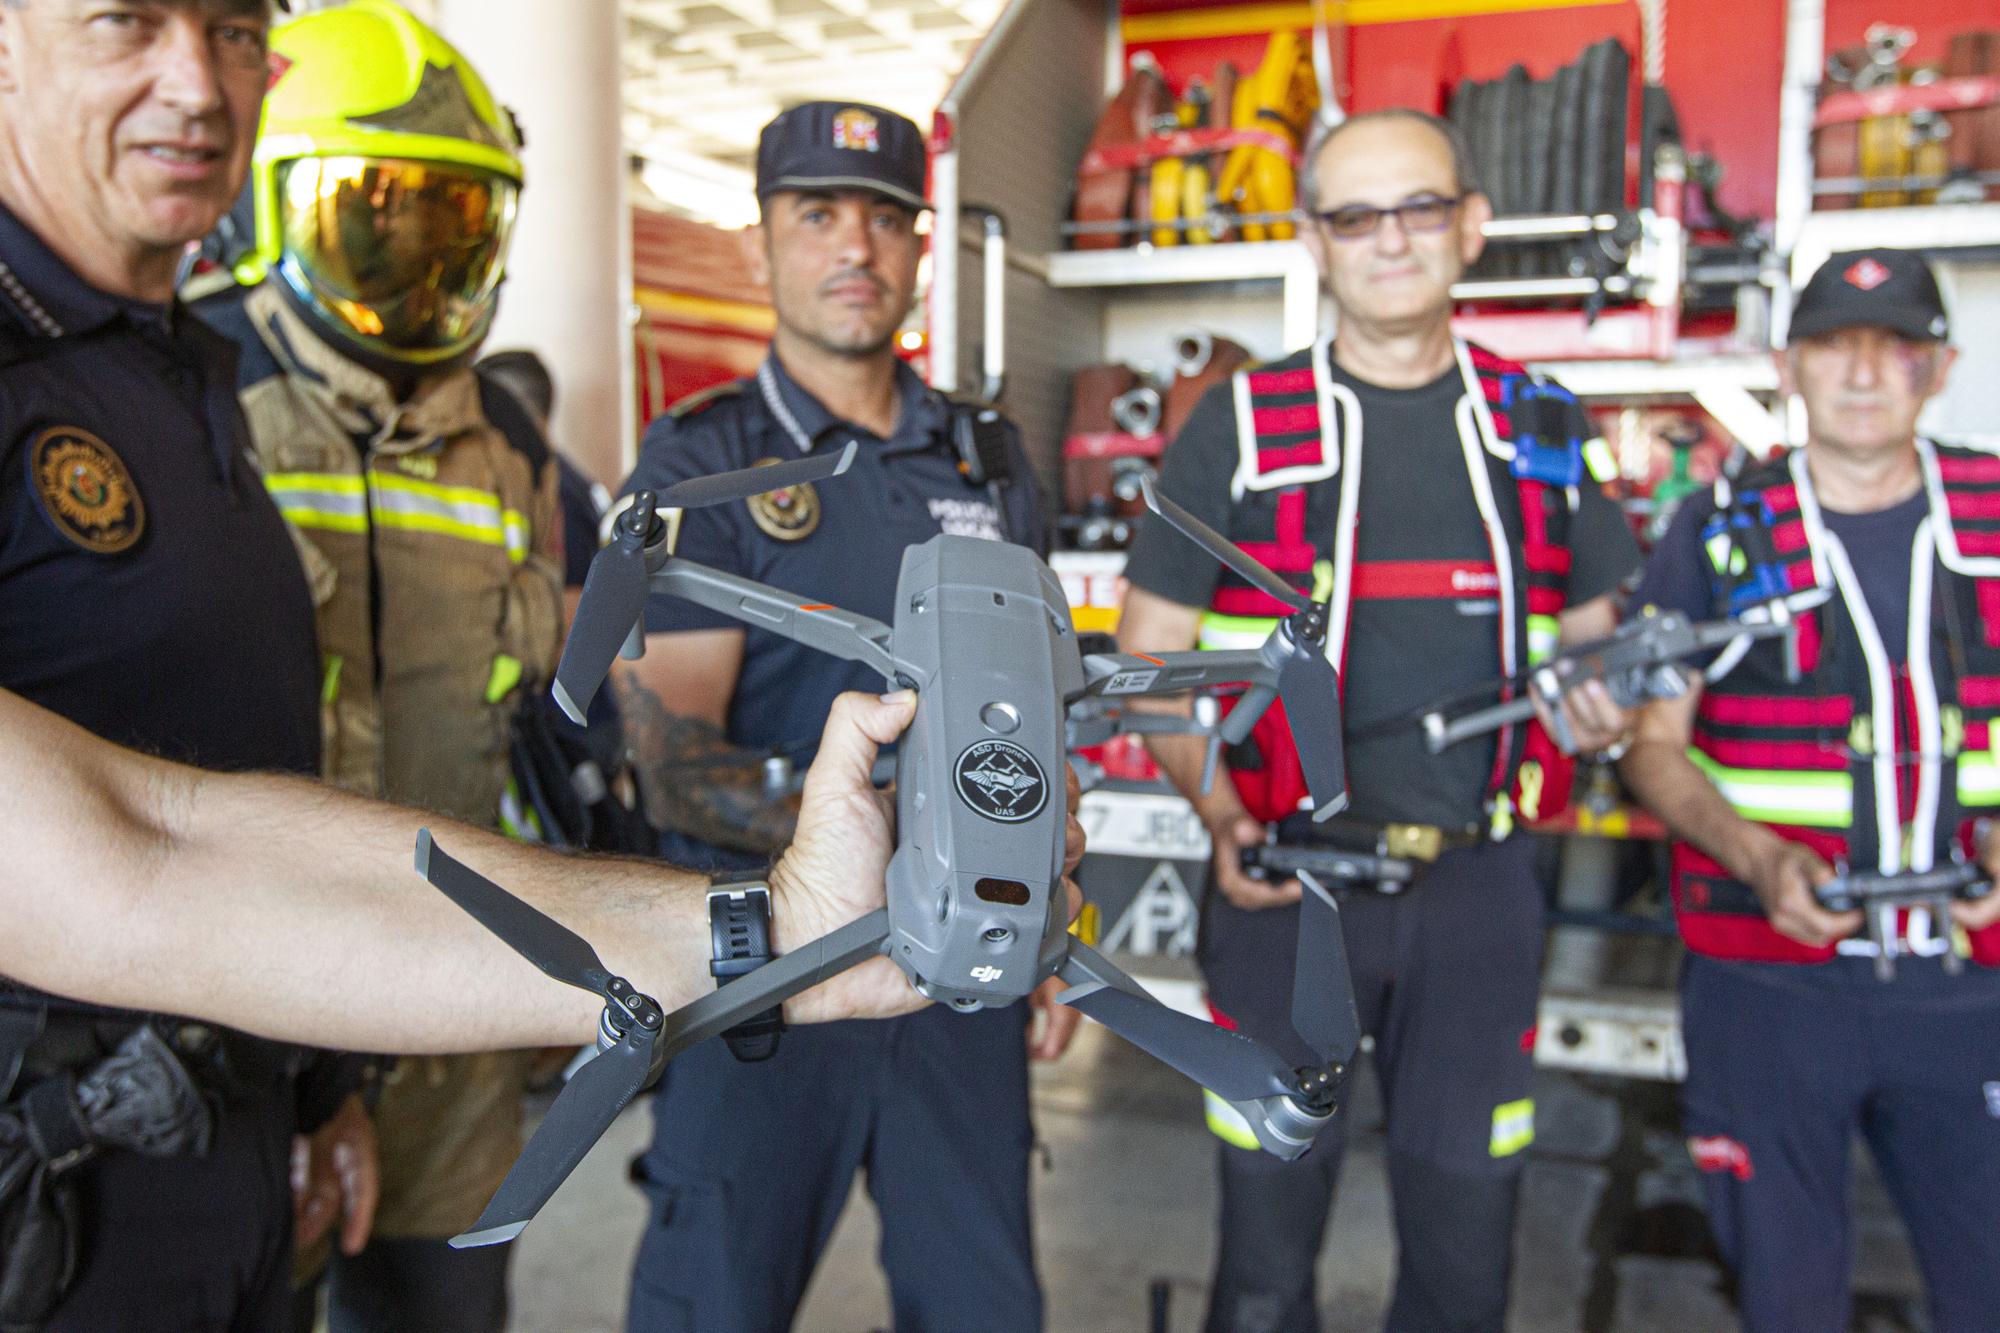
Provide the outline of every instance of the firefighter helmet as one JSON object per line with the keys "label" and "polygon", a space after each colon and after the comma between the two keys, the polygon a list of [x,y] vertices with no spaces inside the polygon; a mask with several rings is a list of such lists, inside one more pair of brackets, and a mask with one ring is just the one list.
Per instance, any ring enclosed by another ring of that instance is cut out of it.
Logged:
{"label": "firefighter helmet", "polygon": [[449,362],[474,350],[491,326],[523,177],[518,129],[462,54],[391,0],[353,0],[291,21],[272,33],[272,76],[252,171],[257,248],[237,270],[246,282],[273,273],[319,323],[367,352],[420,366]]}

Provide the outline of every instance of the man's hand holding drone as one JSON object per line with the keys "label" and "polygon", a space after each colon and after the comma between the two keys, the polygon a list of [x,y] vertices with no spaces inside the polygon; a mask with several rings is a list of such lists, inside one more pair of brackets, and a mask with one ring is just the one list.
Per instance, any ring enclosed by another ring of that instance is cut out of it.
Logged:
{"label": "man's hand holding drone", "polygon": [[[875,788],[869,780],[879,747],[896,741],[915,715],[915,692],[900,691],[877,698],[855,692],[837,698],[818,752],[806,776],[797,833],[771,874],[775,950],[782,954],[883,907],[886,868],[895,848],[893,790]],[[928,1002],[911,987],[903,972],[885,957],[878,956],[791,999],[784,1007],[787,1020],[799,1022],[891,1016],[919,1009]],[[1065,870],[1069,920],[1074,920],[1084,900],[1072,876],[1084,852],[1084,833],[1076,814],[1080,795],[1073,771],[1069,777]]]}

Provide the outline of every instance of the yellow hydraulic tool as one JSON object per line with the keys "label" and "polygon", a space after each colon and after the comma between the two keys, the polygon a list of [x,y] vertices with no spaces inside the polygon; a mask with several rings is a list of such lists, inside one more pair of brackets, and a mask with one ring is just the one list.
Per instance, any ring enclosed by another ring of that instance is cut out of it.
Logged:
{"label": "yellow hydraulic tool", "polygon": [[[1307,39],[1298,31],[1274,32],[1258,70],[1237,84],[1231,123],[1233,129],[1262,131],[1276,142],[1242,144],[1230,150],[1216,185],[1217,199],[1232,204],[1243,215],[1290,213],[1296,206],[1296,174],[1293,161],[1320,102]],[[1241,229],[1244,240],[1289,239],[1296,232],[1293,223],[1246,223]]]}
{"label": "yellow hydraulic tool", "polygon": [[[1150,170],[1150,196],[1149,219],[1156,224],[1170,224],[1180,220],[1188,162],[1182,157],[1163,157],[1153,161]],[[1157,134],[1169,134],[1192,124],[1195,109],[1188,102],[1179,102],[1170,114],[1162,116],[1153,131]],[[1181,231],[1172,225],[1158,225],[1150,233],[1154,246],[1177,246],[1182,240]]]}

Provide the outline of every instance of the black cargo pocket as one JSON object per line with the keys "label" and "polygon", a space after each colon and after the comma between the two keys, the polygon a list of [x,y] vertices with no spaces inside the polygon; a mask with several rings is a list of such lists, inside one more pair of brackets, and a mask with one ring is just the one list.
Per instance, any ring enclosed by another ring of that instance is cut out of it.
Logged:
{"label": "black cargo pocket", "polygon": [[634,1333],[693,1333],[722,1326],[715,1313],[703,1309],[731,1287],[726,1279],[729,1260],[725,1251],[727,1192],[723,1182],[695,1176],[641,1157],[632,1164],[631,1177],[649,1199],[647,1226],[635,1259],[627,1326]]}

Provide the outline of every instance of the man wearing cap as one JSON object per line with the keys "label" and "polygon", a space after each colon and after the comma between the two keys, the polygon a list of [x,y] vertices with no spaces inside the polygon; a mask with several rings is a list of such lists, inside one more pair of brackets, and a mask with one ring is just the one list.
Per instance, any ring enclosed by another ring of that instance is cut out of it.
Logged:
{"label": "man wearing cap", "polygon": [[1806,442],[1686,505],[1654,553],[1634,600],[1706,619],[1781,596],[1799,613],[1793,634],[1720,655],[1686,698],[1647,706],[1620,772],[1673,833],[1673,895],[1688,954],[1681,987],[1687,1057],[1685,1124],[1719,1245],[1738,1276],[1743,1322],[1750,1331],[1845,1328],[1854,1240],[1849,1209],[1851,1145],[1857,1131],[1866,1139],[1915,1243],[1938,1333],[1993,1328],[2000,1292],[2000,893],[1952,905],[1950,921],[1919,907],[1902,912],[1887,939],[1894,971],[1883,981],[1860,913],[1826,911],[1812,891],[1842,870],[1923,871],[1963,858],[2000,871],[2000,839],[1981,817],[2000,805],[2000,503],[2000,457],[1922,438],[1915,423],[1953,366],[1946,312],[1930,267],[1913,253],[1881,250],[1832,256],[1800,293],[1778,374],[1805,407]]}
{"label": "man wearing cap", "polygon": [[[234,394],[234,354],[173,299],[184,250],[214,227],[243,188],[268,77],[266,0],[176,0],[136,7],[30,0],[0,6],[0,685],[114,742],[211,769],[318,772],[320,745],[312,599],[281,518],[259,482]],[[337,1080],[317,1107],[301,1103],[299,1050],[176,1018],[91,1006],[0,981],[0,1110],[32,1119],[41,1165],[0,1179],[0,1325],[58,1332],[278,1327],[289,1295],[291,1137],[340,1103]],[[75,1081],[116,1068],[115,1051],[143,1041],[162,1080],[169,1061],[200,1089],[200,1102],[160,1102],[144,1136],[127,1143],[77,1142],[62,1111]]]}
{"label": "man wearing cap", "polygon": [[[787,1327],[861,1167],[883,1220],[882,1252],[898,1329],[1038,1329],[1042,1314],[1029,1223],[1028,1006],[963,1015],[936,1008],[883,1025],[838,1024],[808,1032],[755,1021],[674,1061],[655,1103],[656,1137],[637,1172],[653,1203],[632,1279],[629,1327],[751,1333]],[[741,505],[671,513],[678,555],[889,621],[903,549],[945,532],[1045,547],[1034,482],[1014,427],[995,413],[939,395],[897,358],[894,340],[915,288],[927,158],[919,129],[904,117],[872,106],[818,102],[791,108],[763,129],[756,168],[762,223],[746,233],[746,263],[770,289],[778,323],[770,354],[756,374],[686,399],[651,427],[625,493],[859,443],[852,471],[836,481],[766,494]],[[668,831],[671,860],[751,871],[711,897],[722,976],[764,954],[732,948],[724,914],[757,912],[756,873],[790,836],[795,805],[780,781],[766,785],[766,759],[799,759],[839,691],[881,687],[867,671],[664,595],[646,607],[647,654],[612,677],[651,821]],[[1055,1010],[1038,1045],[1047,1054],[1061,1049],[1076,1018]]]}

